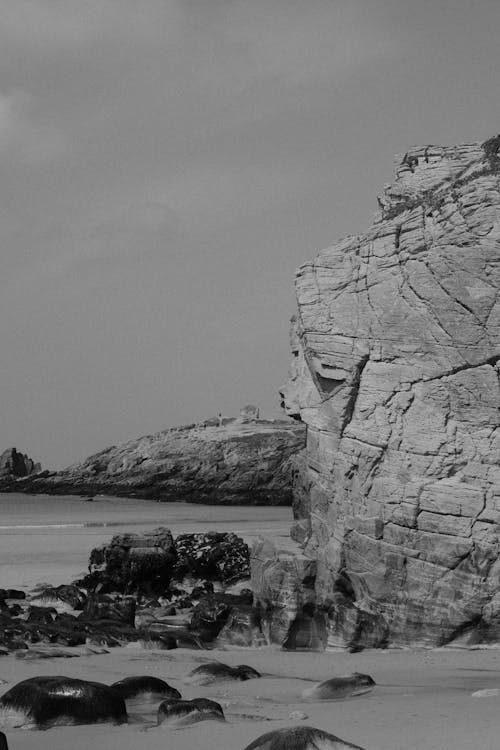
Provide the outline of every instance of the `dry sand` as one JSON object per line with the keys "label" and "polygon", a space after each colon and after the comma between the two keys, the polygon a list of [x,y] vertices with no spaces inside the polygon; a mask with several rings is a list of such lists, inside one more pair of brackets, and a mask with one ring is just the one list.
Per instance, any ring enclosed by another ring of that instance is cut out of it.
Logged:
{"label": "dry sand", "polygon": [[[164,678],[186,697],[207,696],[222,702],[228,723],[206,722],[182,729],[154,728],[154,713],[126,726],[57,727],[43,732],[16,730],[7,732],[10,750],[37,750],[42,749],[67,750],[241,750],[263,732],[300,723],[314,725],[371,750],[500,750],[500,695],[472,697],[473,691],[500,689],[500,650],[367,651],[357,654],[334,652],[325,654],[287,653],[274,648],[255,650],[191,651],[182,649],[171,651],[148,651],[133,645],[103,655],[27,662],[9,655],[0,659],[0,679],[7,681],[0,691],[27,677],[44,674],[62,674],[111,683],[127,675],[149,674]],[[78,559],[73,560],[66,534],[51,532],[48,537],[17,533],[13,547],[3,543],[10,538],[3,530],[0,534],[1,579],[5,565],[9,575],[9,585],[24,586],[23,580],[33,580],[36,554],[51,540],[40,570],[45,578],[50,570],[55,572],[54,583],[68,580],[66,562],[78,567],[84,543],[92,547],[97,537],[69,532],[72,544],[78,542]],[[227,528],[227,519],[250,539],[260,524],[279,534],[288,511],[281,509],[218,509],[198,506],[155,506],[153,514],[150,504],[151,528],[161,519],[176,531],[194,528]],[[372,693],[338,702],[304,703],[299,695],[315,681],[354,671],[371,674],[377,685]],[[181,679],[204,660],[217,660],[231,664],[248,663],[264,674],[261,679],[201,688],[185,685]],[[136,501],[113,501],[101,507],[131,519],[140,511],[146,525],[145,507]],[[39,519],[27,500],[10,509],[10,524],[22,525],[23,518]],[[39,512],[51,505],[45,519],[53,512],[63,518],[63,499],[45,500],[37,506]],[[295,709],[308,715],[304,722],[288,718]],[[83,518],[98,511],[78,502]],[[99,540],[109,538],[114,529],[99,529]],[[7,512],[1,516],[2,525],[7,525]]]}

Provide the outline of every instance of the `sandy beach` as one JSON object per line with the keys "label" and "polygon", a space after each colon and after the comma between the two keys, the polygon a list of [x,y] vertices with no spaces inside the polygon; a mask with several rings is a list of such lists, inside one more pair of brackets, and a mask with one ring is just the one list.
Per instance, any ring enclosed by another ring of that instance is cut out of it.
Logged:
{"label": "sandy beach", "polygon": [[[498,719],[500,695],[472,696],[475,691],[500,689],[500,650],[464,650],[366,651],[355,654],[332,652],[324,654],[283,652],[274,647],[260,649],[196,651],[192,650],[151,651],[134,644],[104,654],[65,659],[25,661],[10,654],[0,659],[1,691],[30,676],[60,674],[111,683],[127,675],[153,675],[166,680],[188,698],[203,696],[221,702],[228,722],[224,724],[209,721],[181,729],[155,727],[155,710],[131,717],[130,724],[118,727],[107,725],[54,728],[43,732],[16,730],[7,731],[10,750],[34,750],[42,747],[57,750],[102,750],[170,749],[175,750],[242,750],[256,737],[271,730],[301,723],[316,726],[369,750],[497,750],[500,745]],[[270,535],[285,538],[291,510],[280,508],[209,508],[201,506],[163,505],[132,500],[104,499],[90,505],[77,498],[36,498],[0,495],[1,516],[0,551],[2,585],[26,588],[44,579],[54,584],[69,580],[84,568],[91,547],[121,530],[152,528],[160,524],[167,525],[176,533],[203,529],[236,530],[249,541],[266,528]],[[347,700],[309,703],[301,699],[302,691],[317,681],[356,671],[372,675],[377,684],[372,693]],[[196,687],[184,684],[183,679],[194,666],[216,659],[232,665],[251,664],[263,677],[241,683],[223,683],[214,687]],[[304,712],[306,720],[289,718],[292,711]],[[121,526],[82,526],[91,523],[117,523]]]}

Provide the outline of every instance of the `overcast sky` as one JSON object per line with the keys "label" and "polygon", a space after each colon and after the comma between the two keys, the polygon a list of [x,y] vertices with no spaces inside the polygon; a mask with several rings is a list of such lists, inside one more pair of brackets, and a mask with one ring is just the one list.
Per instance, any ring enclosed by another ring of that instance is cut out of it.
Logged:
{"label": "overcast sky", "polygon": [[216,414],[235,415],[246,402],[257,403],[268,416],[279,415],[278,391],[288,369],[288,321],[294,310],[293,276],[296,267],[345,234],[363,232],[371,222],[379,189],[391,179],[393,155],[413,145],[481,140],[500,132],[500,0],[0,0],[0,345],[0,451],[13,445],[50,467],[60,467],[127,439]]}

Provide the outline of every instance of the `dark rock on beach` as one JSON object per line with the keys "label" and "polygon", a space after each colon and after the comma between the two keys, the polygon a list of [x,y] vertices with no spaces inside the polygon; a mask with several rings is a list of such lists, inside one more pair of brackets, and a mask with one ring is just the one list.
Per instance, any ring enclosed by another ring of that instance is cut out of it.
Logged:
{"label": "dark rock on beach", "polygon": [[98,587],[101,592],[110,591],[124,593],[150,594],[156,592],[162,593],[168,590],[177,558],[177,554],[172,535],[168,529],[161,527],[143,535],[127,534],[114,536],[109,543],[92,550],[89,563],[89,574],[77,583],[94,591]]}
{"label": "dark rock on beach", "polygon": [[182,534],[177,537],[175,543],[177,558],[173,574],[175,580],[181,581],[186,577],[201,579],[206,581],[215,580],[227,585],[232,582],[246,578],[250,576],[250,559],[249,548],[243,540],[235,534],[223,532],[208,532],[204,533]]}
{"label": "dark rock on beach", "polygon": [[[138,640],[146,648],[170,649],[182,646],[189,648],[210,648],[225,629],[224,643],[244,644],[263,643],[258,610],[253,609],[253,591],[244,587],[249,578],[249,550],[244,541],[235,534],[211,532],[181,535],[175,540],[168,529],[161,527],[143,534],[116,535],[106,544],[91,551],[89,573],[82,580],[56,587],[42,586],[26,598],[22,591],[0,590],[0,645],[9,651],[26,650],[33,644],[49,644],[68,647],[94,644],[111,646]],[[230,621],[238,624],[233,637],[228,630]],[[234,583],[239,594],[227,591]],[[36,652],[32,649],[28,658],[36,658]]]}

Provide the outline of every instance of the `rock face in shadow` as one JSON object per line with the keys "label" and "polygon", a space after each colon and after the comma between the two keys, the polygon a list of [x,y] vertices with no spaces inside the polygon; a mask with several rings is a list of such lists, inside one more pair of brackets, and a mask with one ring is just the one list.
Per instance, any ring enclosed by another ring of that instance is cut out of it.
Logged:
{"label": "rock face in shadow", "polygon": [[178,501],[221,504],[289,505],[292,500],[293,457],[305,444],[305,426],[290,420],[265,420],[243,421],[236,419],[209,420],[200,424],[174,428],[107,449],[90,457],[83,462],[61,471],[15,482],[15,486],[0,483],[0,489],[53,494],[103,494],[144,497],[166,501]]}
{"label": "rock face in shadow", "polygon": [[262,629],[267,643],[277,643],[287,650],[323,650],[326,644],[325,614],[316,612],[315,601],[315,587],[317,566],[315,561],[301,554],[299,549],[280,550],[268,539],[259,539],[254,543],[251,553],[251,580],[254,597],[254,607],[258,610]]}
{"label": "rock face in shadow", "polygon": [[29,475],[35,474],[41,471],[41,465],[35,462],[25,454],[19,453],[14,446],[0,454],[0,483],[21,477],[25,477]]}
{"label": "rock face in shadow", "polygon": [[500,641],[500,429],[500,157],[500,138],[454,147],[415,148],[397,160],[395,182],[379,197],[380,215],[367,233],[342,240],[299,269],[296,279],[298,310],[292,333],[293,360],[289,380],[282,394],[287,413],[307,424],[307,446],[300,470],[299,488],[310,487],[308,505],[300,493],[295,504],[304,520],[298,530],[305,543],[304,554],[316,560],[315,602],[328,616],[330,645],[357,647],[386,645],[464,643]]}

